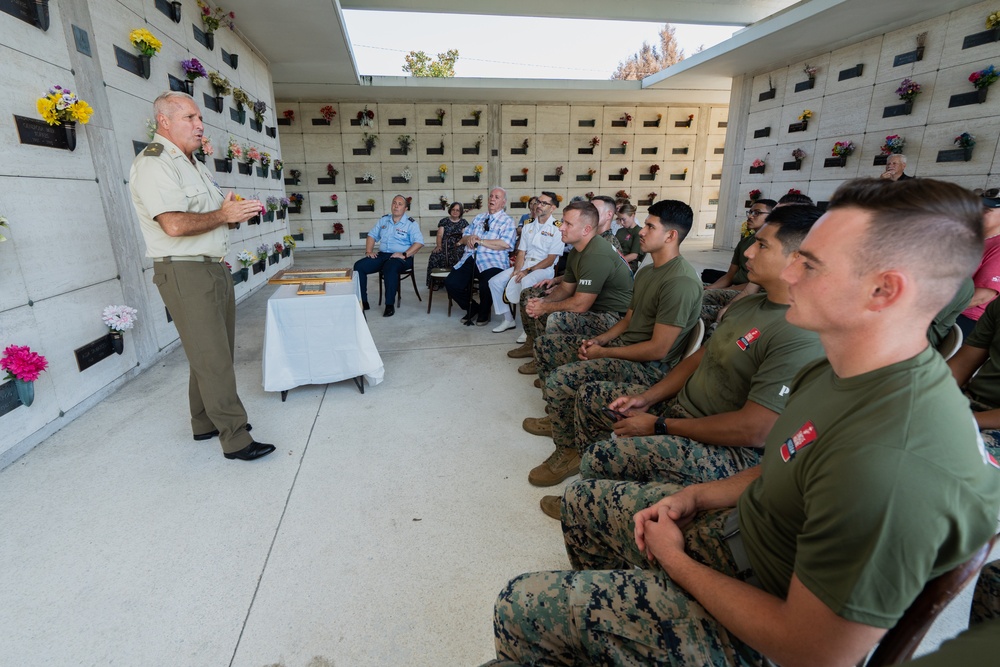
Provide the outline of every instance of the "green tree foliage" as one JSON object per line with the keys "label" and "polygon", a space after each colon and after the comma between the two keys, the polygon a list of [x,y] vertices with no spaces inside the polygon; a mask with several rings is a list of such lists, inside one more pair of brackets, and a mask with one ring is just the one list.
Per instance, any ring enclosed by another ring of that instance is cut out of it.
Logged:
{"label": "green tree foliage", "polygon": [[444,53],[437,54],[437,60],[432,59],[424,51],[412,51],[404,57],[406,63],[402,68],[404,72],[416,77],[434,77],[443,78],[455,76],[454,66],[459,56],[458,50],[452,49]]}
{"label": "green tree foliage", "polygon": [[638,52],[619,64],[611,79],[624,80],[634,80],[641,79],[656,73],[663,69],[684,59],[684,51],[678,48],[675,37],[675,29],[667,22],[659,32],[660,44],[651,46],[644,41]]}

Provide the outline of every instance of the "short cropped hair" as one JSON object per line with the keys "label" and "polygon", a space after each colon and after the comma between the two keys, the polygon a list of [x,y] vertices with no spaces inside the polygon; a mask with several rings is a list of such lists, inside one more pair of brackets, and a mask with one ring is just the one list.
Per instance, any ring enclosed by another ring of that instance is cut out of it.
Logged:
{"label": "short cropped hair", "polygon": [[887,161],[893,158],[896,158],[900,160],[904,166],[907,164],[907,157],[903,154],[899,153],[897,154],[892,154],[887,157]]}
{"label": "short cropped hair", "polygon": [[176,108],[179,101],[183,100],[194,101],[192,97],[186,93],[178,91],[168,91],[161,94],[155,99],[153,104],[154,110],[154,121],[156,116],[162,115],[169,118],[171,114]]}
{"label": "short cropped hair", "polygon": [[773,210],[768,216],[765,225],[776,228],[775,237],[781,242],[783,255],[787,256],[798,250],[801,244],[814,224],[822,215],[823,211],[817,207],[807,205],[784,206]]}
{"label": "short cropped hair", "polygon": [[656,202],[648,208],[648,214],[659,218],[663,226],[678,231],[678,243],[682,242],[691,230],[693,222],[693,212],[689,205],[678,200],[661,200]]}
{"label": "short cropped hair", "polygon": [[787,193],[781,197],[776,205],[803,204],[810,205],[814,205],[814,201],[807,195],[800,193]]}
{"label": "short cropped hair", "polygon": [[559,200],[557,195],[553,192],[549,191],[541,191],[540,194],[549,197],[554,204],[558,204]]}
{"label": "short cropped hair", "polygon": [[869,214],[870,221],[864,238],[858,240],[854,264],[859,275],[872,271],[884,271],[900,266],[911,267],[918,281],[918,288],[923,298],[936,312],[954,297],[962,280],[971,275],[979,264],[983,253],[983,214],[981,201],[967,190],[953,183],[931,179],[917,179],[894,182],[882,179],[856,179],[843,183],[830,199],[828,209],[857,208]]}
{"label": "short cropped hair", "polygon": [[563,209],[563,217],[567,212],[576,211],[580,212],[581,218],[585,225],[589,225],[593,230],[597,229],[600,217],[597,207],[592,203],[587,200],[582,202],[572,202]]}
{"label": "short cropped hair", "polygon": [[754,204],[762,204],[766,206],[770,209],[774,209],[775,206],[777,206],[777,202],[773,199],[761,198],[751,203],[751,207]]}

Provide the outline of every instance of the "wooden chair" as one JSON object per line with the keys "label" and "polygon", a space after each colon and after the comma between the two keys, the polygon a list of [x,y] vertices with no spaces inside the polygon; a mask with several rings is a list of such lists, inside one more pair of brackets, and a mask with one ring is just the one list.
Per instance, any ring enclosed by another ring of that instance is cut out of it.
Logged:
{"label": "wooden chair", "polygon": [[[397,286],[397,308],[401,303],[401,294],[402,290],[401,286],[403,279],[407,276],[411,278],[413,288],[418,300],[422,302],[422,298],[419,293],[415,278],[415,267],[401,271],[399,274],[399,283]],[[383,282],[384,278],[383,273],[380,269],[379,274],[379,299],[378,304],[382,306],[383,294]]]}
{"label": "wooden chair", "polygon": [[982,546],[970,559],[951,570],[929,581],[895,626],[886,633],[868,660],[860,662],[858,667],[884,667],[901,663],[910,659],[938,615],[967,585],[977,577],[999,536],[994,536],[991,540]]}

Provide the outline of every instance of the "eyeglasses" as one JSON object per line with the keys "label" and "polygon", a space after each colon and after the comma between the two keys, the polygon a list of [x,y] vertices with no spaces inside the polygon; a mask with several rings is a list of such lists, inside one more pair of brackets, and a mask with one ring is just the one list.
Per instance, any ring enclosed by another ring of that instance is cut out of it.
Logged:
{"label": "eyeglasses", "polygon": [[555,203],[551,201],[542,200],[538,199],[540,200],[537,200],[537,205],[551,206],[555,206]]}
{"label": "eyeglasses", "polygon": [[747,217],[756,217],[762,215],[768,215],[769,211],[753,210],[747,210]]}
{"label": "eyeglasses", "polygon": [[487,218],[484,222],[483,228],[485,233],[490,231],[490,227],[489,222],[490,224],[490,219],[488,216]]}

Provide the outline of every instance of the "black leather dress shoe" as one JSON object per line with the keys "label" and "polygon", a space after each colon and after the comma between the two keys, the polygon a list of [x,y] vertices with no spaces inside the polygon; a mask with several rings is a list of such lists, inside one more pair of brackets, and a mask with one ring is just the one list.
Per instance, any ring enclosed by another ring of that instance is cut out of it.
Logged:
{"label": "black leather dress shoe", "polygon": [[[204,441],[219,436],[219,430],[214,430],[207,433],[193,435],[193,439],[196,441]],[[249,432],[252,430],[252,426],[249,422],[246,425],[246,431]]]}
{"label": "black leather dress shoe", "polygon": [[461,320],[463,324],[465,324],[471,321],[475,318],[479,311],[479,306],[478,302],[472,301],[466,313]]}
{"label": "black leather dress shoe", "polygon": [[393,305],[387,304],[385,307],[383,317],[390,317],[394,315],[395,309]]}
{"label": "black leather dress shoe", "polygon": [[272,445],[253,441],[246,447],[238,451],[229,453],[224,453],[225,459],[237,459],[247,461],[258,459],[275,451],[275,447]]}
{"label": "black leather dress shoe", "polygon": [[362,304],[363,311],[371,310],[370,309],[370,305],[367,301],[363,301]]}

